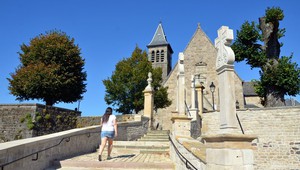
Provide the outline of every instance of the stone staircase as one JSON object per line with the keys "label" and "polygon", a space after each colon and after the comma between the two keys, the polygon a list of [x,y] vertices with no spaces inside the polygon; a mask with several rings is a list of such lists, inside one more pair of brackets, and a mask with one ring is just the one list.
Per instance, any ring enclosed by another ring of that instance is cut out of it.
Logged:
{"label": "stone staircase", "polygon": [[104,150],[102,157],[103,161],[99,162],[98,160],[98,151],[93,153],[78,156],[68,159],[56,161],[53,162],[53,166],[45,170],[104,170],[109,170],[107,169],[115,170],[119,170],[123,169],[130,170],[136,169],[157,170],[163,169],[166,170],[175,170],[175,165],[170,159],[169,154],[170,148],[170,144],[168,135],[169,131],[150,131],[145,135],[136,141],[114,141],[114,147],[111,155],[113,159],[109,160],[106,159],[107,155],[107,150]]}

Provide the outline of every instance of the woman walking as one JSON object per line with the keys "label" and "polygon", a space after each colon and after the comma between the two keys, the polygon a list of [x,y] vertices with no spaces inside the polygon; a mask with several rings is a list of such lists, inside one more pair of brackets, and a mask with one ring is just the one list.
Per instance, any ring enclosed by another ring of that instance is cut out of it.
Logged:
{"label": "woman walking", "polygon": [[99,147],[99,153],[98,160],[100,161],[102,160],[101,156],[105,146],[106,146],[106,142],[108,142],[108,151],[107,160],[111,159],[111,153],[113,145],[113,140],[117,135],[117,125],[116,116],[114,115],[112,115],[112,108],[110,107],[108,107],[105,112],[105,113],[102,118],[102,122],[101,139],[101,143]]}

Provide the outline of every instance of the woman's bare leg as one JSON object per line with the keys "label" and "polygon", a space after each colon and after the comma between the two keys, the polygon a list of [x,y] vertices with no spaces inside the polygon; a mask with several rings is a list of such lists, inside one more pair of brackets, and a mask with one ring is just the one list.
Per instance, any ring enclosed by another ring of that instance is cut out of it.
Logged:
{"label": "woman's bare leg", "polygon": [[101,144],[99,146],[99,155],[102,155],[102,153],[106,144],[108,138],[106,137],[105,137],[101,139]]}
{"label": "woman's bare leg", "polygon": [[110,157],[113,146],[113,139],[109,138],[108,139],[108,157]]}

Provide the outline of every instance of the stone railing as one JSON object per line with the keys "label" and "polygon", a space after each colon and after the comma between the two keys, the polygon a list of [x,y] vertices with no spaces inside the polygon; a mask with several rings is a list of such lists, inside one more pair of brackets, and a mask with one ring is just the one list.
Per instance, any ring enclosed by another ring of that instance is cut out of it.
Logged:
{"label": "stone railing", "polygon": [[[0,167],[3,170],[30,169],[31,170],[38,169],[42,169],[46,168],[50,166],[52,161],[66,158],[87,153],[94,152],[98,147],[100,143],[100,138],[101,126],[90,126],[92,127],[79,128],[56,133],[48,135],[18,140],[2,143],[0,145]],[[122,122],[118,123],[118,136],[115,140],[135,140],[140,137],[146,133],[148,126],[148,119],[141,116],[136,116],[135,121],[129,122]]]}

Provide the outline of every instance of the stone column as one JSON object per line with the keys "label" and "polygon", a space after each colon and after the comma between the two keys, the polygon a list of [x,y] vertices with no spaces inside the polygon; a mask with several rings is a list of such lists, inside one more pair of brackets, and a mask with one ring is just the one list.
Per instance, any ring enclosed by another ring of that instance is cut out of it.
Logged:
{"label": "stone column", "polygon": [[179,62],[177,78],[177,89],[178,87],[177,96],[178,96],[177,100],[178,106],[178,110],[177,110],[179,115],[185,115],[185,83],[184,66],[184,55],[181,51],[181,53],[179,53]]}
{"label": "stone column", "polygon": [[233,62],[234,64],[235,56],[233,50],[229,46],[233,38],[233,31],[226,26],[222,26],[218,31],[218,38],[216,38],[215,43],[216,48],[218,49],[216,65],[218,75],[219,83],[220,117],[220,127],[224,133],[236,131],[238,123],[236,117],[235,95],[234,74],[234,67]]}
{"label": "stone column", "polygon": [[196,102],[197,102],[196,98],[197,94],[196,96],[195,85],[195,79],[194,75],[192,75],[191,80],[191,108],[189,110],[191,115],[192,121],[197,120],[198,108],[195,106],[197,106]]}
{"label": "stone column", "polygon": [[234,52],[229,46],[233,38],[233,31],[226,26],[222,26],[218,31],[218,37],[215,41],[215,45],[218,51],[217,58],[216,66],[218,74],[219,81],[220,107],[220,134],[209,135],[205,135],[201,136],[202,140],[208,147],[206,153],[207,169],[212,170],[219,169],[217,170],[238,169],[254,169],[254,160],[253,147],[251,146],[251,142],[258,137],[251,135],[245,135],[240,133],[237,129],[237,123],[235,103],[234,76],[234,68],[233,64],[235,59]]}
{"label": "stone column", "polygon": [[148,74],[148,80],[147,78],[148,84],[144,91],[143,90],[144,96],[144,116],[149,118],[149,125],[152,126],[153,114],[154,100],[153,93],[153,89],[151,85],[152,79],[152,75],[150,71]]}
{"label": "stone column", "polygon": [[197,94],[196,97],[197,95],[196,99],[197,103],[198,113],[201,119],[202,119],[203,109],[203,89],[205,89],[205,87],[201,84],[200,80],[200,76],[199,74],[199,78],[195,80],[195,88],[197,93],[195,94]]}
{"label": "stone column", "polygon": [[185,89],[184,60],[184,55],[183,53],[179,53],[178,69],[177,80],[177,112],[174,113],[171,119],[172,121],[172,134],[175,136],[183,136],[190,137],[191,135],[190,131],[191,127],[191,119],[193,118],[189,118],[185,113],[185,94],[184,96]]}

